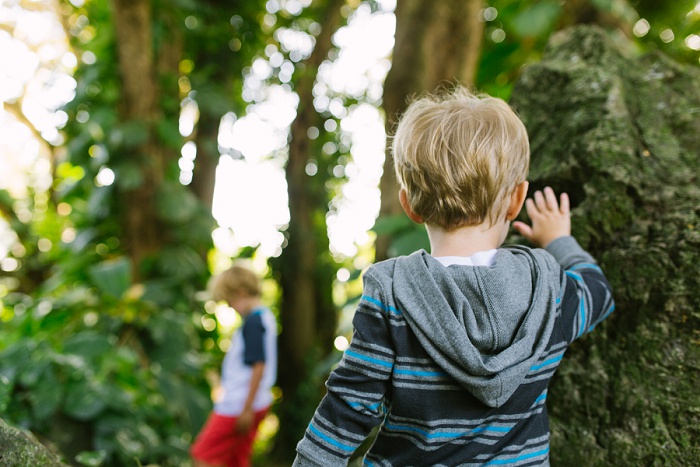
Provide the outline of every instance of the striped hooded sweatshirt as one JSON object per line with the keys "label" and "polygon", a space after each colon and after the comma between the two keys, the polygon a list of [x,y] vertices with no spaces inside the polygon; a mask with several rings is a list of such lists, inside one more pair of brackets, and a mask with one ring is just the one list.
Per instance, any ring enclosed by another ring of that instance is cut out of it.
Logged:
{"label": "striped hooded sweatshirt", "polygon": [[610,286],[591,256],[571,237],[561,237],[547,246],[547,251],[517,246],[499,247],[490,266],[444,265],[424,251],[381,262],[370,267],[363,276],[364,291],[353,321],[354,332],[351,344],[326,383],[327,391],[297,448],[296,466],[343,466],[376,425],[379,432],[363,460],[366,466],[504,466],[547,465],[549,457],[549,430],[546,407],[547,387],[569,344],[603,320],[614,308]]}

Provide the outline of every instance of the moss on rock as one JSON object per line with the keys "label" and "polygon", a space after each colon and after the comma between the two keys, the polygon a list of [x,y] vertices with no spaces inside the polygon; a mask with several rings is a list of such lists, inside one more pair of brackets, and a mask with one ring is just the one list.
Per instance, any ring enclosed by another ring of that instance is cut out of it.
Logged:
{"label": "moss on rock", "polygon": [[700,69],[682,65],[658,53],[635,56],[629,52],[633,47],[593,26],[581,26],[560,32],[551,39],[542,61],[525,69],[514,90],[511,102],[529,129],[532,150],[531,181],[532,190],[548,185],[571,194],[573,230],[580,242],[596,256],[613,285],[617,311],[596,330],[573,345],[552,384],[549,407],[552,429],[552,464],[557,465],[700,465],[700,206]]}
{"label": "moss on rock", "polygon": [[63,467],[67,465],[61,462],[43,445],[37,440],[26,433],[16,428],[9,426],[0,418],[0,466],[7,467],[32,467],[36,466],[49,467]]}

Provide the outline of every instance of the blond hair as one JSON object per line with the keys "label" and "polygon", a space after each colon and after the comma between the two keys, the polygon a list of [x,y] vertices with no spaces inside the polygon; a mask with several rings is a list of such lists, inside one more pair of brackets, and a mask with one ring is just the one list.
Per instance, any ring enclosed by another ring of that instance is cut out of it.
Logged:
{"label": "blond hair", "polygon": [[218,301],[223,300],[227,300],[233,297],[236,297],[243,293],[249,296],[260,297],[262,292],[261,285],[261,281],[257,274],[247,267],[240,265],[234,265],[212,279],[211,292],[214,299]]}
{"label": "blond hair", "polygon": [[503,100],[483,95],[475,95],[458,85],[452,92],[439,95],[427,95],[411,103],[399,121],[392,145],[395,169],[398,181],[406,191],[408,203],[413,211],[427,223],[436,225],[448,230],[467,225],[476,225],[488,221],[492,226],[505,214],[510,196],[516,185],[526,180],[529,164],[529,144],[526,129],[513,110]]}

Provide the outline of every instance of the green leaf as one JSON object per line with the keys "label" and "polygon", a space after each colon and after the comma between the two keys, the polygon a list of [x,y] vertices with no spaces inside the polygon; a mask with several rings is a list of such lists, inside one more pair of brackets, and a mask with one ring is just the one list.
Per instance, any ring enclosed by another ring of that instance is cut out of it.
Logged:
{"label": "green leaf", "polygon": [[131,284],[131,278],[130,263],[127,258],[122,257],[117,259],[104,261],[94,265],[88,269],[88,275],[94,285],[102,292],[115,298],[121,298]]}
{"label": "green leaf", "polygon": [[179,131],[179,121],[176,119],[163,119],[158,122],[157,127],[158,134],[161,140],[168,146],[174,149],[180,149],[182,146],[183,139]]}
{"label": "green leaf", "polygon": [[39,323],[40,329],[44,330],[48,332],[53,332],[61,329],[68,325],[73,318],[71,311],[64,309],[59,309],[53,308],[50,313],[47,314],[42,317]]}
{"label": "green leaf", "polygon": [[181,244],[185,244],[196,250],[210,250],[212,243],[212,232],[216,226],[216,222],[211,215],[211,212],[200,208],[195,215],[190,221],[186,229],[177,229],[173,232],[177,242]]}
{"label": "green leaf", "polygon": [[45,420],[51,417],[55,413],[59,406],[63,397],[63,386],[59,382],[51,366],[47,366],[29,393],[29,399],[31,403],[34,416],[37,420]]}
{"label": "green leaf", "polygon": [[173,183],[163,183],[159,189],[156,200],[157,206],[157,211],[162,219],[169,222],[179,224],[183,224],[191,220],[200,208],[199,202],[195,195],[182,185]]}
{"label": "green leaf", "polygon": [[121,373],[116,378],[117,384],[103,385],[101,391],[102,397],[108,409],[114,409],[120,412],[129,411],[133,404],[135,396],[134,391],[139,386],[138,382],[132,384],[126,379],[134,376],[134,368],[138,366],[138,362],[126,369],[121,369]]}
{"label": "green leaf", "polygon": [[65,354],[74,354],[87,359],[96,359],[113,349],[113,344],[106,335],[91,331],[85,331],[67,337],[65,341],[63,350]]}
{"label": "green leaf", "polygon": [[131,457],[135,456],[138,457],[142,455],[145,451],[146,447],[142,441],[138,437],[134,430],[129,427],[120,429],[116,432],[115,439],[120,450],[127,455]]}
{"label": "green leaf", "polygon": [[390,256],[398,256],[410,254],[422,248],[423,249],[429,250],[430,246],[427,232],[424,227],[421,226],[412,231],[398,236],[391,242],[389,250]]}
{"label": "green leaf", "polygon": [[4,413],[6,410],[10,402],[13,386],[9,378],[5,376],[0,374],[0,413]]}
{"label": "green leaf", "polygon": [[90,227],[82,230],[79,230],[74,240],[69,245],[70,250],[74,253],[83,253],[85,248],[90,245],[93,240],[95,240],[99,232],[96,228]]}
{"label": "green leaf", "polygon": [[66,384],[66,395],[63,407],[64,411],[69,415],[81,420],[88,420],[96,417],[99,413],[103,411],[107,405],[105,401],[105,395],[100,385],[93,381],[86,381],[82,380],[73,382]]}
{"label": "green leaf", "polygon": [[143,184],[144,180],[143,172],[142,171],[138,164],[134,163],[125,162],[114,166],[113,169],[115,173],[115,178],[117,186],[121,189],[125,191],[133,190],[138,188]]}
{"label": "green leaf", "polygon": [[197,89],[196,101],[197,101],[202,112],[205,112],[215,117],[219,118],[227,112],[231,111],[234,107],[228,94],[218,86],[208,84]]}
{"label": "green leaf", "polygon": [[95,187],[89,195],[87,210],[88,215],[94,218],[105,218],[109,212],[109,198],[113,191],[111,186],[103,186],[101,187]]}
{"label": "green leaf", "polygon": [[414,225],[412,221],[405,215],[401,214],[402,215],[382,216],[377,219],[372,229],[377,235],[390,235],[407,229]]}
{"label": "green leaf", "polygon": [[103,450],[98,451],[84,451],[75,456],[75,460],[82,465],[89,467],[98,467],[104,464],[107,456],[106,452]]}
{"label": "green leaf", "polygon": [[140,424],[137,429],[137,432],[140,438],[144,441],[147,446],[158,446],[162,443],[159,435],[154,429],[147,425]]}
{"label": "green leaf", "polygon": [[554,28],[555,24],[561,13],[561,7],[559,2],[547,1],[543,1],[530,6],[519,13],[513,20],[513,26],[515,34],[523,38],[541,36],[545,35]]}
{"label": "green leaf", "polygon": [[32,357],[35,361],[27,362],[24,366],[23,371],[20,376],[19,380],[22,385],[30,387],[37,385],[46,374],[52,371],[51,367],[51,363],[44,348],[43,348],[33,354]]}
{"label": "green leaf", "polygon": [[171,280],[151,280],[143,283],[145,289],[141,299],[144,301],[149,301],[159,305],[166,306],[171,305],[174,300],[176,295],[176,288]]}
{"label": "green leaf", "polygon": [[4,351],[0,352],[0,361],[2,364],[2,368],[0,368],[0,375],[8,379],[11,383],[21,376],[25,368],[30,367],[30,356],[34,354],[37,347],[37,343],[28,338],[19,341],[7,347]]}
{"label": "green leaf", "polygon": [[211,407],[211,402],[209,397],[207,397],[201,392],[185,381],[175,377],[173,374],[163,373],[158,376],[158,386],[160,391],[173,407],[177,407],[176,412],[190,422],[190,429],[195,429],[201,426],[204,422],[204,418]]}
{"label": "green leaf", "polygon": [[143,144],[148,140],[149,134],[148,126],[143,121],[130,121],[115,127],[109,134],[109,140],[110,146],[114,147],[135,148]]}
{"label": "green leaf", "polygon": [[206,272],[206,265],[203,259],[191,248],[187,246],[181,246],[179,247],[169,248],[162,251],[157,260],[159,268],[165,277],[172,277],[178,279],[184,279],[198,276]]}
{"label": "green leaf", "polygon": [[14,199],[7,190],[3,189],[0,189],[0,206],[2,206],[8,209],[12,209],[12,207],[14,204]]}
{"label": "green leaf", "polygon": [[184,316],[171,310],[166,310],[161,313],[153,316],[150,321],[148,327],[152,338],[158,346],[152,353],[152,358],[156,361],[166,358],[174,358],[180,363],[182,363],[182,355],[191,349],[191,344],[189,336],[187,333],[189,320]]}

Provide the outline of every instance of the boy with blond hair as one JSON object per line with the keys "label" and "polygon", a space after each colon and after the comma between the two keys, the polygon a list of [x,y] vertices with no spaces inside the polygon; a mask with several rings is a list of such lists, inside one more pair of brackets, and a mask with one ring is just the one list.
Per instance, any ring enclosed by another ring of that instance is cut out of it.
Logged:
{"label": "boy with blond hair", "polygon": [[208,420],[190,450],[195,467],[249,467],[252,448],[259,424],[266,414],[273,400],[271,388],[275,382],[277,366],[277,329],[275,317],[269,309],[261,303],[261,281],[252,270],[237,263],[213,279],[212,295],[215,300],[224,301],[242,316],[243,322],[233,337],[231,346],[227,352],[223,362],[221,376],[221,393]]}
{"label": "boy with blond hair", "polygon": [[[365,271],[363,295],[355,315],[353,340],[327,382],[328,390],[297,448],[296,466],[343,466],[376,425],[382,425],[363,462],[368,466],[545,465],[549,464],[549,431],[546,407],[547,387],[569,344],[603,320],[614,308],[610,286],[592,257],[570,235],[569,199],[565,193],[558,199],[549,187],[526,201],[529,145],[525,127],[505,101],[487,96],[476,96],[459,87],[449,94],[421,98],[410,105],[400,120],[392,145],[402,208],[413,221],[426,224],[431,249],[377,263]],[[517,221],[513,226],[537,247],[502,246],[512,222],[525,204],[532,226]]]}

